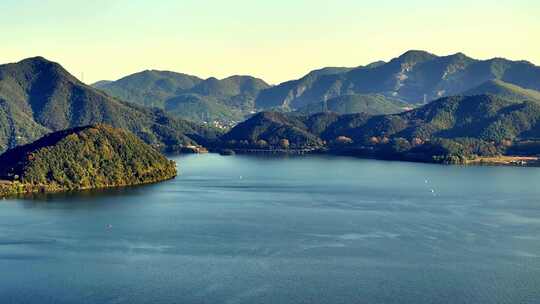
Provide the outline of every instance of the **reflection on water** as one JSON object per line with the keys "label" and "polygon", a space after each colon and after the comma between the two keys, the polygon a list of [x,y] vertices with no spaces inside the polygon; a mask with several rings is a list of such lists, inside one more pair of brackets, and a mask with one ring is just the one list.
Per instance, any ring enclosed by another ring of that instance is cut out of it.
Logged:
{"label": "reflection on water", "polygon": [[126,201],[131,197],[141,196],[146,194],[158,185],[152,184],[150,185],[143,185],[128,187],[109,188],[103,189],[65,192],[51,193],[30,193],[13,196],[9,200],[17,203],[26,208],[47,208],[52,207],[57,208],[59,207],[72,209],[77,208],[81,209],[94,208],[99,208],[104,204],[108,204],[116,200]]}
{"label": "reflection on water", "polygon": [[295,157],[283,158],[242,156],[226,157],[211,154],[178,157],[181,175],[174,180],[154,185],[73,193],[49,194],[14,198],[0,203],[0,303],[469,303],[536,303],[540,296],[540,207],[539,168],[477,167],[445,166],[326,157]]}

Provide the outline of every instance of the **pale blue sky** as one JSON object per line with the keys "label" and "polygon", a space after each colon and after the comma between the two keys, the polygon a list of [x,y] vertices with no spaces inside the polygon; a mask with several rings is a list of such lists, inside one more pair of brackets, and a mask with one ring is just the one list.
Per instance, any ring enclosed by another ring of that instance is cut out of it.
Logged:
{"label": "pale blue sky", "polygon": [[146,69],[167,69],[206,77],[210,76],[223,77],[233,74],[252,74],[274,83],[301,76],[310,70],[324,66],[356,66],[380,59],[387,60],[409,49],[422,49],[442,55],[461,51],[475,58],[503,57],[528,60],[540,65],[540,1],[527,0],[471,1],[427,1],[423,0],[401,1],[320,0],[228,1],[206,0],[188,1],[98,0],[91,1],[45,0],[0,0],[0,38],[3,43],[0,62],[12,62],[26,57],[40,55],[59,62],[78,77],[83,73],[87,83],[102,79],[115,79],[127,74]]}

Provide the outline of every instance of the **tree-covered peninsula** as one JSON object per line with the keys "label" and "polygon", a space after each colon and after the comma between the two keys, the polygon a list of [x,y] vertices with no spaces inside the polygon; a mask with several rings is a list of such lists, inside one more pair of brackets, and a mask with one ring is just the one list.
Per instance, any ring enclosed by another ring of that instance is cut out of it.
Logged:
{"label": "tree-covered peninsula", "polygon": [[164,156],[130,132],[101,124],[70,129],[49,134],[32,143],[9,150],[0,156],[0,196],[15,194],[37,192],[53,192],[125,186],[152,183],[174,178],[177,173],[175,163]]}
{"label": "tree-covered peninsula", "polygon": [[488,94],[484,95],[445,97],[410,111],[389,115],[371,115],[363,113],[342,115],[334,113],[320,113],[308,116],[274,112],[263,112],[238,125],[221,138],[221,147],[246,152],[267,150],[272,151],[301,151],[350,155],[373,158],[445,163],[475,163],[483,160],[500,162],[502,156],[528,157],[535,158],[540,154],[540,102],[533,100],[510,99]]}

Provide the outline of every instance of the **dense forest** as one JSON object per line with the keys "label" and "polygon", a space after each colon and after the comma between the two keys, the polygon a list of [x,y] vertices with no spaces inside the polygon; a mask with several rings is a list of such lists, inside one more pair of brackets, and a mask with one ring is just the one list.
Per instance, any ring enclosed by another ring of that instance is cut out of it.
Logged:
{"label": "dense forest", "polygon": [[527,155],[536,154],[538,149],[533,150],[540,136],[540,104],[536,101],[518,101],[491,95],[477,95],[475,96],[458,96],[442,98],[419,108],[398,114],[384,115],[322,113],[306,116],[272,112],[263,112],[240,124],[221,137],[220,146],[239,150],[260,149],[288,150],[302,149],[328,153],[346,154],[391,159],[398,159],[435,162],[459,163],[478,156],[495,156],[509,153]]}
{"label": "dense forest", "polygon": [[63,191],[123,186],[150,183],[168,179],[175,177],[177,173],[175,163],[164,156],[130,132],[101,124],[92,126],[81,127],[52,133],[32,143],[11,149],[0,156],[0,194],[7,194],[44,191]]}
{"label": "dense forest", "polygon": [[222,79],[211,77],[205,80],[195,76],[167,71],[148,70],[129,75],[115,81],[105,81],[96,82],[93,86],[111,95],[135,104],[159,108],[176,117],[201,122],[224,121],[241,121],[247,115],[255,110],[255,100],[260,91],[270,87],[267,83],[260,79],[249,76],[233,76]]}

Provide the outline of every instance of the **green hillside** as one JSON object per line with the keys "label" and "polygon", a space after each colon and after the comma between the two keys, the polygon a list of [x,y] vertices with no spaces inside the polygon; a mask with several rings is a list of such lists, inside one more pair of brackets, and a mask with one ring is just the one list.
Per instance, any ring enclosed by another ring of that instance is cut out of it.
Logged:
{"label": "green hillside", "polygon": [[197,94],[182,94],[166,100],[164,110],[171,115],[194,121],[224,121],[231,120],[240,121],[244,116],[240,110],[229,107],[220,102],[214,97],[208,96],[204,96]]}
{"label": "green hillside", "polygon": [[316,147],[322,145],[322,140],[309,131],[303,118],[288,114],[273,112],[262,112],[255,115],[251,118],[239,124],[221,138],[223,142],[227,147],[254,148],[280,148],[280,141],[286,139],[291,148],[301,149],[311,147]]}
{"label": "green hillside", "polygon": [[503,98],[512,100],[516,101],[535,100],[540,101],[540,91],[529,89],[525,89],[516,85],[499,80],[491,80],[484,83],[479,86],[465,92],[462,94],[469,96],[473,95],[488,94],[496,95]]}
{"label": "green hillside", "polygon": [[443,98],[413,110],[397,114],[385,115],[370,115],[365,113],[341,115],[333,113],[320,113],[309,116],[300,116],[281,113],[263,112],[238,125],[222,137],[221,146],[238,149],[238,143],[242,143],[243,148],[256,147],[259,140],[267,141],[270,145],[269,149],[276,148],[277,141],[293,136],[292,141],[295,149],[304,149],[316,146],[323,151],[381,158],[445,162],[460,162],[476,155],[491,156],[508,153],[519,150],[519,154],[537,154],[537,150],[525,149],[536,145],[540,137],[540,103],[533,101],[518,101],[491,95],[477,95],[473,96],[459,96]]}
{"label": "green hillside", "polygon": [[375,115],[382,114],[390,114],[402,112],[407,109],[411,105],[395,100],[391,99],[379,94],[356,94],[352,95],[345,95],[333,98],[328,100],[315,103],[311,103],[295,111],[302,114],[312,114],[320,112],[329,111],[341,114],[360,113],[366,113]]}
{"label": "green hillside", "polygon": [[166,99],[176,96],[179,93],[191,88],[203,81],[203,80],[195,76],[167,71],[147,70],[141,72],[129,75],[116,81],[96,82],[92,86],[104,91],[117,98],[140,105],[162,108]]}
{"label": "green hillside", "polygon": [[76,190],[123,186],[156,182],[176,177],[176,167],[174,162],[170,161],[150,146],[144,143],[132,133],[105,125],[96,125],[71,129],[52,133],[30,144],[20,146],[8,151],[0,156],[0,177],[3,181],[0,185],[0,195],[30,192],[40,192]]}
{"label": "green hillside", "polygon": [[106,123],[113,126],[130,130],[148,143],[164,150],[171,149],[181,145],[194,144],[203,139],[211,138],[216,135],[215,131],[194,123],[182,120],[174,119],[158,109],[150,109],[121,101],[98,90],[84,84],[71,75],[57,63],[51,62],[41,57],[27,59],[17,63],[0,65],[0,121],[5,123],[0,124],[0,151],[33,141],[44,134],[69,128],[99,123]]}
{"label": "green hillside", "polygon": [[119,80],[110,82],[99,82],[93,85],[111,95],[135,104],[156,107],[160,108],[177,117],[202,122],[209,122],[214,120],[223,121],[239,121],[246,115],[254,111],[254,104],[260,90],[271,87],[262,80],[249,76],[232,76],[220,80],[213,77],[204,80],[194,76],[166,71],[146,71],[127,76]]}

